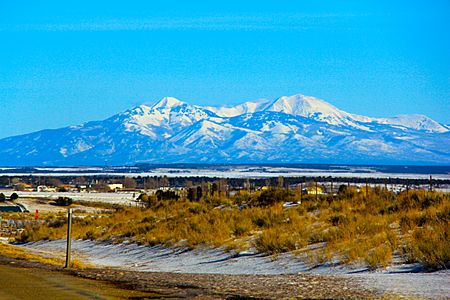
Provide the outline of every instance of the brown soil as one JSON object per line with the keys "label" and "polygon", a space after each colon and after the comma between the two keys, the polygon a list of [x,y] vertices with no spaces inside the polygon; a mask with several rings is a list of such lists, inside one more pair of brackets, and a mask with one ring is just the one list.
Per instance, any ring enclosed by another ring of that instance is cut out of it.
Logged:
{"label": "brown soil", "polygon": [[51,270],[18,266],[14,263],[10,262],[9,264],[0,264],[0,299],[5,300],[22,300],[31,299],[35,300],[60,299],[74,300],[91,299],[96,299],[100,300],[107,299],[141,299],[161,296],[146,292],[123,289],[109,282],[97,281],[71,276],[71,274]]}

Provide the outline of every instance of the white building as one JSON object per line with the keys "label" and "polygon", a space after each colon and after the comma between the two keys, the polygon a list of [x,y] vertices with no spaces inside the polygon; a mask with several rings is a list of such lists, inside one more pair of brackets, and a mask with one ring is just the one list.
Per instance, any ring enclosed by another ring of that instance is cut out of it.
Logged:
{"label": "white building", "polygon": [[38,186],[36,190],[38,192],[57,192],[57,188],[55,187],[50,187],[43,185],[39,186]]}
{"label": "white building", "polygon": [[123,184],[109,184],[107,185],[111,190],[115,191],[123,189]]}

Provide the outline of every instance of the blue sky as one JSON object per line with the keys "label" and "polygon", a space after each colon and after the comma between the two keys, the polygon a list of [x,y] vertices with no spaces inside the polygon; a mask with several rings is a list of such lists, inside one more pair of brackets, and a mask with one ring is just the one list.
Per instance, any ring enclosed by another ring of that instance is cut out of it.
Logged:
{"label": "blue sky", "polygon": [[173,96],[195,104],[224,105],[262,98],[274,99],[280,96],[300,93],[321,98],[348,112],[377,117],[408,113],[422,113],[446,124],[450,123],[450,1],[221,1],[164,1],[159,5],[151,1],[0,1],[0,138],[47,128],[56,128],[104,118],[144,102],[154,102],[165,96]]}

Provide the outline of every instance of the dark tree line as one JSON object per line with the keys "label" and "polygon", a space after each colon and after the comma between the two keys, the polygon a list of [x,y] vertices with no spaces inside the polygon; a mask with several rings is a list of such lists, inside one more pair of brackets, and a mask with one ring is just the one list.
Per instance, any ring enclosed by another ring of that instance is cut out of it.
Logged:
{"label": "dark tree line", "polygon": [[[51,185],[56,186],[65,184],[80,185],[96,185],[116,183],[123,183],[127,188],[146,189],[158,189],[162,187],[180,187],[203,186],[207,184],[211,184],[214,191],[221,192],[232,189],[252,189],[264,186],[273,187],[287,187],[294,185],[316,181],[320,183],[325,183],[338,182],[352,184],[361,184],[365,183],[383,185],[397,184],[406,185],[425,185],[430,183],[429,179],[378,178],[342,177],[321,176],[315,177],[311,176],[295,177],[278,177],[250,179],[242,178],[193,177],[141,176],[136,177],[107,175],[107,176],[96,175],[94,176],[5,176],[0,176],[0,186],[10,186],[14,181],[35,185]],[[439,186],[445,184],[450,184],[450,179],[432,179],[433,185]]]}

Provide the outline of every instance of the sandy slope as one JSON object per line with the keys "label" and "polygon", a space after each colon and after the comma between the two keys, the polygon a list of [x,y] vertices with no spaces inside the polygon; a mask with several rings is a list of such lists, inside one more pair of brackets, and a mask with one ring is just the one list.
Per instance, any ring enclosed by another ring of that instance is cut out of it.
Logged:
{"label": "sandy slope", "polygon": [[[370,272],[364,268],[335,267],[325,266],[311,269],[298,258],[288,254],[279,255],[277,258],[249,252],[238,255],[234,255],[220,249],[208,249],[189,251],[178,248],[150,247],[127,244],[114,245],[109,243],[77,240],[73,244],[73,249],[89,262],[99,266],[114,267],[135,271],[183,273],[210,274],[238,274],[259,276],[289,274],[322,274],[328,276],[337,276],[357,282],[362,286],[370,290],[375,290],[383,294],[395,294],[405,296],[419,297],[436,299],[450,297],[450,272],[445,271],[430,273],[412,273],[418,265],[396,265],[386,270],[375,272]],[[47,241],[25,244],[25,248],[56,253],[64,251],[65,241]]]}

